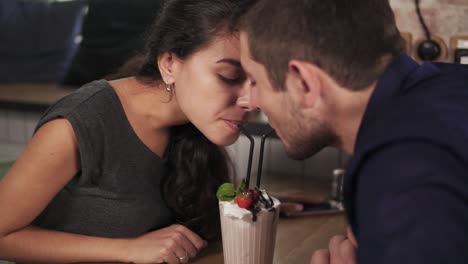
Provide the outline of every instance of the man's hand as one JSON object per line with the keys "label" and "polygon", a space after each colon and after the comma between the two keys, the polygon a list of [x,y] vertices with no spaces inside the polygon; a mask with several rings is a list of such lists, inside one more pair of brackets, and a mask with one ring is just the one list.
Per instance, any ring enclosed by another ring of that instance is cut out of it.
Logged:
{"label": "man's hand", "polygon": [[356,264],[356,255],[357,243],[353,233],[350,227],[348,225],[347,230],[347,236],[339,235],[332,237],[329,243],[329,249],[324,249],[318,250],[312,255],[311,264]]}

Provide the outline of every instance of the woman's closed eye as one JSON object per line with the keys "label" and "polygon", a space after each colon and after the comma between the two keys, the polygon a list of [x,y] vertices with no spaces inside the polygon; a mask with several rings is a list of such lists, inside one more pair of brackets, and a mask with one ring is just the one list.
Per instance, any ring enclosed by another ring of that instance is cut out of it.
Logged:
{"label": "woman's closed eye", "polygon": [[245,79],[245,77],[239,74],[234,76],[227,76],[220,74],[218,74],[218,77],[224,82],[229,85],[235,85],[240,83],[244,81]]}

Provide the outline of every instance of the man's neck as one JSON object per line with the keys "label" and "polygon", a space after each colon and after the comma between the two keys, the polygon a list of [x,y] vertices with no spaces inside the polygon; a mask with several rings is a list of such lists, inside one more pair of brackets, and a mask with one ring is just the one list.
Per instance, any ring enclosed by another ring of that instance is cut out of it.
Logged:
{"label": "man's neck", "polygon": [[335,147],[341,149],[348,154],[352,155],[354,151],[354,148],[360,126],[370,98],[375,88],[375,84],[359,91],[354,91],[341,87],[334,88],[334,95],[330,99],[334,100],[331,113],[331,124],[339,140]]}

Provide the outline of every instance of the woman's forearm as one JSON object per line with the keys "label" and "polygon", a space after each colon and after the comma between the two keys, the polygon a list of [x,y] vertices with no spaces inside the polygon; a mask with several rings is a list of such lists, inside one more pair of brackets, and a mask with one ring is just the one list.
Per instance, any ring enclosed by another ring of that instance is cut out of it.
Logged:
{"label": "woman's forearm", "polygon": [[76,262],[128,262],[126,254],[130,239],[116,239],[95,237],[49,230],[29,226],[11,233],[0,238],[0,259],[5,259],[21,262],[71,263]]}

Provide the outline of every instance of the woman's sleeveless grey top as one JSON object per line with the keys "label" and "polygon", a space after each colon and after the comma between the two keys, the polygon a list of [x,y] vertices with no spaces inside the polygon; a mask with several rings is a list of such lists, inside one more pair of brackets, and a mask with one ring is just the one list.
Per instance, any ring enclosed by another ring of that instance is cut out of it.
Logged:
{"label": "woman's sleeveless grey top", "polygon": [[161,192],[161,179],[169,174],[166,162],[150,150],[138,137],[132,128],[117,94],[107,81],[99,80],[86,85],[52,105],[45,113],[39,122],[38,127],[51,120],[58,118],[65,118],[71,123],[78,142],[80,157],[81,169],[77,174],[56,196],[47,207],[35,220],[33,224],[44,228],[87,235],[105,237],[134,237],[170,225],[173,221],[170,211],[164,203]]}

